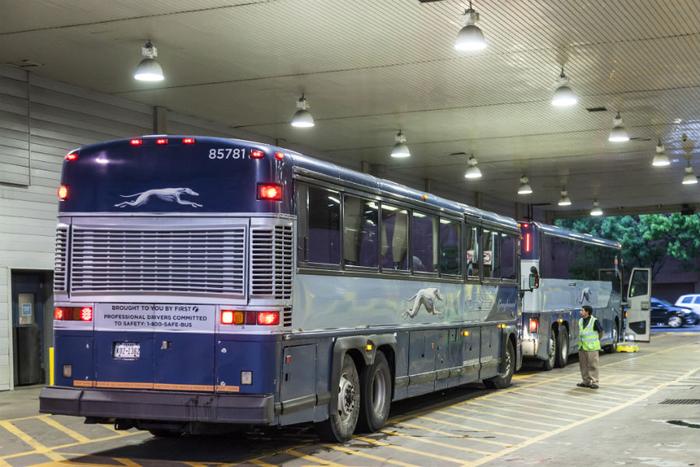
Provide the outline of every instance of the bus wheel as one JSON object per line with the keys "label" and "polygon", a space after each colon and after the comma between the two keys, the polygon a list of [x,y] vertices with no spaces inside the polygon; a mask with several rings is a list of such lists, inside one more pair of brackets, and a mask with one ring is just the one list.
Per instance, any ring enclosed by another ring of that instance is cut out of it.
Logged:
{"label": "bus wheel", "polygon": [[316,425],[319,435],[324,441],[337,442],[345,442],[351,438],[357,424],[360,412],[360,382],[357,370],[353,360],[347,353],[344,358],[338,385],[334,390],[331,396],[337,398],[337,409],[331,412],[328,419]]}
{"label": "bus wheel", "polygon": [[556,366],[559,368],[563,368],[567,365],[568,361],[569,351],[569,337],[568,332],[565,326],[560,325],[558,331],[557,345],[556,360]]}
{"label": "bus wheel", "polygon": [[391,401],[392,387],[391,372],[386,358],[382,351],[377,351],[373,365],[364,368],[360,376],[361,392],[360,415],[358,427],[361,432],[375,432],[384,426],[389,415]]}
{"label": "bus wheel", "polygon": [[506,388],[510,386],[515,366],[515,351],[511,340],[508,339],[503,365],[503,372],[497,376],[483,381],[486,387],[500,389]]}
{"label": "bus wheel", "polygon": [[553,369],[555,365],[556,361],[556,353],[557,345],[553,330],[551,330],[549,335],[547,347],[547,359],[543,361],[543,368],[545,371],[549,371]]}
{"label": "bus wheel", "polygon": [[613,353],[616,351],[618,338],[618,332],[617,325],[618,327],[617,321],[616,321],[612,330],[612,342],[611,344],[604,347],[603,350],[607,353]]}

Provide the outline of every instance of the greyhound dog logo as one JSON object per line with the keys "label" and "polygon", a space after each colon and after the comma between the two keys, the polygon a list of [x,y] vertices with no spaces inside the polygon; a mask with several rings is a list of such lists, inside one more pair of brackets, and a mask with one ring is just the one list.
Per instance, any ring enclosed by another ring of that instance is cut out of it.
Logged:
{"label": "greyhound dog logo", "polygon": [[579,298],[579,303],[583,305],[585,304],[589,304],[591,301],[591,297],[592,293],[589,287],[584,287],[581,292],[581,294]]}
{"label": "greyhound dog logo", "polygon": [[196,208],[202,207],[204,205],[190,201],[181,199],[181,195],[198,196],[200,195],[198,193],[189,188],[162,188],[158,189],[152,189],[139,193],[128,195],[119,195],[123,198],[137,198],[131,201],[124,201],[116,204],[113,206],[123,208],[127,206],[135,207],[139,207],[149,202],[149,200],[153,197],[169,202],[176,202],[181,205],[187,205]]}
{"label": "greyhound dog logo", "polygon": [[412,308],[404,312],[402,316],[413,318],[417,315],[422,305],[426,310],[429,314],[436,315],[443,314],[435,308],[437,300],[442,301],[442,298],[439,292],[438,288],[424,288],[417,291],[415,295],[408,299],[407,301],[413,301]]}

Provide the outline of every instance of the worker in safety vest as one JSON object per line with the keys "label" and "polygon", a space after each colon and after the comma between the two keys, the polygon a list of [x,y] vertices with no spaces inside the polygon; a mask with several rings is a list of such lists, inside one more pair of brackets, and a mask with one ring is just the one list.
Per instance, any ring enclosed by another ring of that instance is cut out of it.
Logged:
{"label": "worker in safety vest", "polygon": [[577,386],[598,389],[599,365],[599,352],[601,348],[600,340],[603,334],[603,330],[600,323],[592,314],[592,306],[584,305],[581,310],[581,319],[579,319],[579,359],[582,382],[577,384]]}

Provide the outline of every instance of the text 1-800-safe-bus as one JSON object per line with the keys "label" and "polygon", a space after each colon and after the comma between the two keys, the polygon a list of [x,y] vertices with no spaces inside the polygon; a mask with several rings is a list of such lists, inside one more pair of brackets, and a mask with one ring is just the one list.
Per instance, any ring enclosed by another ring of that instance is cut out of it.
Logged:
{"label": "text 1-800-safe-bus", "polygon": [[67,155],[62,171],[55,276],[55,385],[42,390],[41,412],[82,416],[92,423],[115,423],[118,428],[138,427],[164,436],[228,425],[283,425],[314,421],[326,439],[347,440],[355,429],[376,430],[385,423],[392,401],[480,380],[492,387],[506,387],[521,361],[517,330],[520,233],[516,221],[272,146],[232,139],[156,135],[86,146]]}

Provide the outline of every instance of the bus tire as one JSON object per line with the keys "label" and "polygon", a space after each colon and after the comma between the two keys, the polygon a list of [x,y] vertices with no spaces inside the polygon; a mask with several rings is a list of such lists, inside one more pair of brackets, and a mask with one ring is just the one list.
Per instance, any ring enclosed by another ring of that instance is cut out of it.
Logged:
{"label": "bus tire", "polygon": [[337,410],[330,412],[327,420],[316,424],[316,428],[320,437],[325,441],[332,442],[344,442],[350,440],[357,425],[360,412],[360,381],[356,366],[351,356],[345,353],[340,375],[338,387],[334,388],[332,392],[331,397],[337,398],[338,402]]}
{"label": "bus tire", "polygon": [[358,424],[358,430],[362,432],[374,432],[382,428],[388,419],[391,404],[392,384],[391,370],[383,352],[377,351],[374,362],[371,366],[367,366],[361,371],[360,378],[361,395],[360,412],[360,416]]}
{"label": "bus tire", "polygon": [[569,348],[569,337],[568,332],[565,326],[560,325],[558,330],[556,352],[556,367],[563,368],[568,364]]}
{"label": "bus tire", "polygon": [[556,363],[556,354],[557,344],[553,328],[548,336],[547,345],[547,354],[548,358],[543,361],[543,371],[549,371],[553,369]]}
{"label": "bus tire", "polygon": [[506,352],[504,356],[506,360],[504,363],[505,365],[505,369],[503,373],[495,377],[484,380],[483,382],[486,387],[494,389],[502,389],[510,386],[515,366],[515,350],[512,341],[508,339],[506,347]]}
{"label": "bus tire", "polygon": [[603,349],[606,353],[610,354],[611,353],[615,353],[617,348],[617,343],[619,334],[618,333],[618,323],[616,319],[612,331],[612,342],[611,344],[604,347]]}

